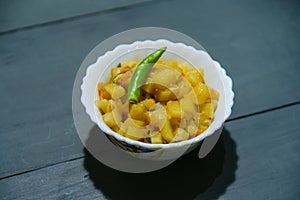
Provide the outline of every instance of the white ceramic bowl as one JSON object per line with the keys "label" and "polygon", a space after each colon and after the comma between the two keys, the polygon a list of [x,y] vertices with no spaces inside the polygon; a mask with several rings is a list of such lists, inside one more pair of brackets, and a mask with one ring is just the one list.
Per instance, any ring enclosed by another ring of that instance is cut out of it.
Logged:
{"label": "white ceramic bowl", "polygon": [[[81,100],[86,110],[92,121],[96,123],[99,127],[115,145],[137,157],[149,159],[156,159],[160,160],[175,159],[189,150],[200,144],[203,139],[213,134],[222,127],[225,120],[230,116],[233,103],[234,94],[232,90],[232,80],[227,76],[225,71],[218,62],[212,59],[207,52],[198,50],[182,43],[173,43],[164,39],[153,41],[138,41],[131,44],[118,45],[114,50],[106,52],[106,53],[98,58],[96,62],[87,68],[86,76],[83,78],[83,82],[81,86],[82,93]],[[167,51],[163,54],[162,59],[170,59],[187,62],[194,67],[199,67],[204,68],[206,84],[220,92],[220,97],[217,108],[215,112],[215,117],[212,123],[207,130],[198,136],[189,140],[176,143],[162,144],[150,144],[132,140],[122,136],[110,129],[103,121],[100,113],[94,102],[98,98],[97,87],[97,83],[107,81],[110,75],[110,69],[114,67],[119,63],[128,60],[142,59],[155,50],[164,46],[167,46]]]}

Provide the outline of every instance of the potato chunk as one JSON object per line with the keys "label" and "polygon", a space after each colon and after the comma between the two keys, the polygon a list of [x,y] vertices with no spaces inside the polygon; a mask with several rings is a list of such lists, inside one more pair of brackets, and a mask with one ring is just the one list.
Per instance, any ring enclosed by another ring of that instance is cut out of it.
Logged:
{"label": "potato chunk", "polygon": [[118,85],[117,84],[114,88],[113,92],[111,96],[112,96],[112,99],[118,99],[124,96],[125,94],[125,90],[122,86]]}
{"label": "potato chunk", "polygon": [[184,78],[180,78],[178,82],[178,85],[179,89],[177,93],[176,92],[177,98],[181,98],[185,95],[189,93],[193,88],[189,82]]}
{"label": "potato chunk", "polygon": [[160,132],[156,132],[158,133],[154,134],[150,137],[151,143],[156,144],[162,144],[163,143],[162,138],[162,136]]}
{"label": "potato chunk", "polygon": [[147,137],[147,130],[144,128],[142,128],[131,126],[129,127],[128,128],[128,129],[125,135],[127,137],[134,140],[138,140],[143,139]]}
{"label": "potato chunk", "polygon": [[100,99],[111,99],[111,96],[110,95],[104,88],[106,84],[101,82],[99,83],[98,83],[97,87],[99,98]]}
{"label": "potato chunk", "polygon": [[146,127],[144,122],[139,120],[136,120],[128,118],[125,122],[121,124],[120,130],[125,133],[125,137],[127,137],[134,140],[139,140],[144,138],[147,137],[147,127]]}
{"label": "potato chunk", "polygon": [[182,110],[184,113],[185,114],[189,113],[190,114],[194,113],[195,111],[195,106],[193,102],[190,98],[182,98],[180,101],[180,105]]}
{"label": "potato chunk", "polygon": [[166,140],[169,144],[172,141],[174,136],[172,127],[170,123],[169,119],[166,119],[163,127],[160,132],[164,140]]}
{"label": "potato chunk", "polygon": [[175,135],[172,141],[173,142],[177,142],[189,139],[189,133],[184,130],[185,129],[179,128],[175,131]]}
{"label": "potato chunk", "polygon": [[208,87],[206,84],[201,83],[199,84],[194,87],[194,91],[196,95],[198,102],[198,104],[202,104],[205,103],[208,98],[210,98],[210,95]]}
{"label": "potato chunk", "polygon": [[198,130],[198,126],[194,123],[195,122],[191,120],[188,125],[187,128],[187,132],[189,133],[190,137],[195,137]]}
{"label": "potato chunk", "polygon": [[183,62],[179,62],[181,63],[178,63],[177,67],[178,65],[178,68],[180,68],[183,74],[186,74],[190,69],[189,65]]}
{"label": "potato chunk", "polygon": [[101,100],[97,100],[95,101],[96,105],[102,114],[104,114],[111,111],[112,110],[111,105],[111,100],[103,99]]}
{"label": "potato chunk", "polygon": [[109,112],[103,115],[103,120],[108,126],[112,128],[113,127],[117,127],[117,125],[113,116],[112,112]]}
{"label": "potato chunk", "polygon": [[207,118],[208,119],[213,119],[214,115],[214,105],[211,103],[208,103],[201,105],[200,109],[201,111],[200,115],[203,117]]}
{"label": "potato chunk", "polygon": [[139,103],[137,104],[133,104],[131,105],[129,113],[130,113],[131,118],[142,121],[147,122],[148,120],[148,116],[146,115],[148,115],[146,107],[143,104]]}
{"label": "potato chunk", "polygon": [[160,130],[162,129],[164,125],[167,118],[167,113],[165,109],[162,105],[158,103],[154,106],[152,108],[149,113],[150,121],[150,125],[159,129]]}
{"label": "potato chunk", "polygon": [[186,77],[193,87],[194,86],[195,86],[200,83],[204,83],[204,79],[200,72],[196,69],[192,69],[194,70],[191,70],[186,73]]}
{"label": "potato chunk", "polygon": [[163,89],[165,90],[158,90],[155,94],[155,99],[160,102],[162,102],[170,100],[175,100],[177,99],[175,94],[172,91],[168,89]]}
{"label": "potato chunk", "polygon": [[113,93],[116,86],[116,84],[112,83],[107,83],[108,84],[105,84],[104,89],[111,97]]}
{"label": "potato chunk", "polygon": [[155,105],[155,100],[151,98],[150,99],[146,99],[140,102],[142,104],[146,107],[147,110],[150,110],[151,107]]}
{"label": "potato chunk", "polygon": [[180,119],[181,117],[181,109],[180,105],[178,101],[168,101],[167,106],[167,111],[169,115],[173,118],[177,118]]}
{"label": "potato chunk", "polygon": [[159,70],[155,70],[151,75],[153,83],[155,83],[163,86],[166,87],[171,86],[169,85],[176,83],[180,75],[180,73],[176,70],[169,68],[165,67],[161,67]]}

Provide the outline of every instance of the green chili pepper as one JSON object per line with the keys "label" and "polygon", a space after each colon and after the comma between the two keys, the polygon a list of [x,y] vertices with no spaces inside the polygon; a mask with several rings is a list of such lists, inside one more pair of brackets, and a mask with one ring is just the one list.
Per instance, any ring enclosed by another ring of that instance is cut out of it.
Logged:
{"label": "green chili pepper", "polygon": [[154,52],[148,56],[143,60],[139,63],[135,70],[128,87],[128,101],[131,103],[135,103],[139,100],[141,91],[141,87],[147,75],[153,66],[158,60],[164,52],[165,51],[167,47],[164,47]]}

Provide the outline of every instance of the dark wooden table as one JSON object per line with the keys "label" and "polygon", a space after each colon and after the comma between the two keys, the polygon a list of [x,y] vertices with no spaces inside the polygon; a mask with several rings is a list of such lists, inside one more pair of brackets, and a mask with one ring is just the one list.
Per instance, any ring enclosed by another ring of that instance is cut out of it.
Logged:
{"label": "dark wooden table", "polygon": [[[295,0],[253,1],[230,0],[226,1],[204,0],[171,1],[131,0],[96,1],[65,0],[41,1],[32,0],[16,1],[0,2],[0,106],[0,199],[250,199],[300,199],[300,193],[300,59],[300,2]],[[220,61],[234,81],[235,103],[232,116],[226,123],[222,136],[212,152],[202,160],[197,159],[197,149],[190,154],[181,158],[164,169],[155,172],[143,174],[130,174],[116,171],[105,166],[92,157],[85,149],[78,136],[73,121],[71,103],[72,89],[77,70],[85,57],[97,44],[113,34],[129,29],[144,26],[153,26],[169,28],[185,33],[201,43],[214,58]]]}

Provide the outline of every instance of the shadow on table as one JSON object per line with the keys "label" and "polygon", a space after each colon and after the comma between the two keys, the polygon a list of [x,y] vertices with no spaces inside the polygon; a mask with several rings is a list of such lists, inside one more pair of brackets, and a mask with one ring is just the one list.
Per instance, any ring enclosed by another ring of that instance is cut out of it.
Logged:
{"label": "shadow on table", "polygon": [[[160,170],[152,172],[140,174],[134,174],[117,171],[106,166],[90,155],[85,148],[84,152],[87,156],[84,161],[84,166],[88,173],[89,178],[94,184],[96,188],[109,198],[114,199],[190,199],[198,198],[205,199],[214,199],[223,194],[228,186],[235,180],[235,171],[237,168],[236,144],[230,136],[230,134],[225,128],[222,133],[221,137],[216,145],[209,155],[202,159],[197,158],[199,148],[184,156],[168,166]],[[86,143],[97,140],[98,134],[91,133]]]}

